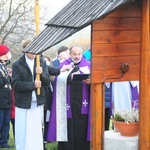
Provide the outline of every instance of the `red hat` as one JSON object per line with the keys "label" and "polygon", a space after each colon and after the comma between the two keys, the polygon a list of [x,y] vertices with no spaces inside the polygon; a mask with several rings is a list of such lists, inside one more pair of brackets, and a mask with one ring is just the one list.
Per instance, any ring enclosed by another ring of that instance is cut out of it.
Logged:
{"label": "red hat", "polygon": [[8,53],[9,52],[9,48],[5,45],[0,45],[0,56],[2,56]]}

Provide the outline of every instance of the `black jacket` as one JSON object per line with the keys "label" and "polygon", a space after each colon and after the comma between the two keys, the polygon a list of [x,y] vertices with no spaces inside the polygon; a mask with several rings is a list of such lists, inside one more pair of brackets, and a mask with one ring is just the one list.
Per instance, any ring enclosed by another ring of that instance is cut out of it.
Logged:
{"label": "black jacket", "polygon": [[[12,85],[14,89],[15,94],[15,106],[20,107],[18,108],[23,108],[27,109],[31,108],[31,104],[32,92],[34,89],[37,93],[37,91],[35,87],[34,81],[33,81],[32,80],[32,74],[25,60],[25,55],[22,56],[22,57],[13,63],[12,68]],[[40,61],[40,65],[43,69],[43,73],[40,76],[40,81],[42,82],[42,86],[40,89],[40,95],[37,95],[36,93],[37,99],[37,105],[41,105],[45,104],[46,100],[45,99],[45,86],[47,86],[49,84],[50,80],[48,72],[48,69],[46,64],[44,60],[41,57]],[[35,80],[36,73],[35,72],[35,64],[34,66],[34,79]]]}
{"label": "black jacket", "polygon": [[60,74],[60,68],[58,67],[48,66],[48,71],[49,75],[56,76]]}
{"label": "black jacket", "polygon": [[[51,110],[52,97],[52,93],[53,93],[51,90],[50,84],[46,86],[45,87],[46,99],[46,103],[44,109],[47,110]],[[60,74],[60,68],[56,67],[48,66],[48,71],[49,75],[56,76]],[[52,86],[52,83],[51,84]]]}
{"label": "black jacket", "polygon": [[6,66],[1,63],[0,64],[0,109],[10,108],[11,106],[11,88],[10,90],[11,85],[9,84],[11,84],[11,80],[9,75],[8,74],[8,70],[7,72]]}

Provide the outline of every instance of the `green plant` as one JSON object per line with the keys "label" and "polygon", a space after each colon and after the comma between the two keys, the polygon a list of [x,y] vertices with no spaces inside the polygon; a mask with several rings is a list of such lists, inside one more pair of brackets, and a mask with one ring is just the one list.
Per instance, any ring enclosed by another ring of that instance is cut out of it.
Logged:
{"label": "green plant", "polygon": [[114,120],[124,122],[130,123],[131,122],[138,122],[139,120],[139,110],[134,108],[130,109],[118,109],[114,110],[114,117],[113,115],[112,120]]}

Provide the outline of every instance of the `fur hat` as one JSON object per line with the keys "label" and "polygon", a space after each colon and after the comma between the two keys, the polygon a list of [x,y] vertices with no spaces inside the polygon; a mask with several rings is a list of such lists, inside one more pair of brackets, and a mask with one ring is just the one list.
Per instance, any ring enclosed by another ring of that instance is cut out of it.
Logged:
{"label": "fur hat", "polygon": [[9,48],[5,45],[0,45],[0,56],[2,56],[8,53],[9,52]]}

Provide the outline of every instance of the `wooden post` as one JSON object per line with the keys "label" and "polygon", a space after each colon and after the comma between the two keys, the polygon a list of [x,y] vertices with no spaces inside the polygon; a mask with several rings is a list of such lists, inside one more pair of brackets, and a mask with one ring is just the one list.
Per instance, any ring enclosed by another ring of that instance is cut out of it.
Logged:
{"label": "wooden post", "polygon": [[[40,65],[40,56],[38,55],[36,55],[36,66],[39,67]],[[36,80],[39,81],[40,81],[40,74],[37,74],[36,76]],[[37,88],[37,95],[40,95],[40,88]]]}
{"label": "wooden post", "polygon": [[91,112],[91,150],[103,150],[103,146],[104,130],[104,101],[103,92],[104,94],[103,84],[101,84],[97,83],[99,84],[94,84],[90,85],[92,86],[92,90],[91,109],[92,109]]}
{"label": "wooden post", "polygon": [[39,0],[35,0],[35,16],[36,30],[36,35],[40,34],[39,33],[39,25],[40,21],[39,16]]}
{"label": "wooden post", "polygon": [[149,150],[150,148],[150,0],[142,0],[142,23],[141,42],[141,47],[140,64],[141,62],[140,69],[140,123],[139,130],[140,128],[139,143],[139,150]]}
{"label": "wooden post", "polygon": [[[40,21],[39,16],[39,0],[35,0],[35,16],[36,30],[36,35],[40,34],[39,33],[39,19]],[[39,67],[40,65],[40,55],[36,55],[36,66]],[[38,73],[36,76],[36,80],[39,81],[40,81],[40,76]],[[37,94],[40,95],[40,88],[37,88]]]}

